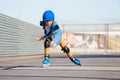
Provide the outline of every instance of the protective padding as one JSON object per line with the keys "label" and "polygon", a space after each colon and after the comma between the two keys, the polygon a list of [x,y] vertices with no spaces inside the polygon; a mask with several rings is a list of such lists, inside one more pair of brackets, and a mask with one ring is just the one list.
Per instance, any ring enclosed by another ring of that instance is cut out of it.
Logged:
{"label": "protective padding", "polygon": [[45,40],[44,45],[45,49],[46,48],[50,47],[50,41],[49,40]]}
{"label": "protective padding", "polygon": [[62,49],[65,53],[69,53],[70,51],[70,49],[66,46],[65,45]]}

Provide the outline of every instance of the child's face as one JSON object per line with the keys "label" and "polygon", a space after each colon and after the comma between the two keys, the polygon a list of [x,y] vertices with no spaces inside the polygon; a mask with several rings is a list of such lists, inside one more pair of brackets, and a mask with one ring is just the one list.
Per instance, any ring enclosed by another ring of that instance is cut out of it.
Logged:
{"label": "child's face", "polygon": [[53,21],[51,20],[49,21],[45,21],[46,26],[50,26],[49,27],[51,26]]}

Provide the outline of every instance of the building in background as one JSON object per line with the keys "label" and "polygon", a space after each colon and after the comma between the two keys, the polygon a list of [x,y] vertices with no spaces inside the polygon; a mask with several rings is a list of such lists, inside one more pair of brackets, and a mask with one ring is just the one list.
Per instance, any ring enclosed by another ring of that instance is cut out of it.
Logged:
{"label": "building in background", "polygon": [[111,23],[109,24],[78,24],[74,25],[76,24],[71,25],[73,24],[60,25],[64,27],[61,28],[65,31],[63,31],[64,36],[63,34],[63,39],[65,40],[67,45],[70,47],[84,49],[104,50],[106,52],[107,50],[111,50],[115,52],[118,51],[116,52],[120,53],[119,49],[120,51],[120,23]]}

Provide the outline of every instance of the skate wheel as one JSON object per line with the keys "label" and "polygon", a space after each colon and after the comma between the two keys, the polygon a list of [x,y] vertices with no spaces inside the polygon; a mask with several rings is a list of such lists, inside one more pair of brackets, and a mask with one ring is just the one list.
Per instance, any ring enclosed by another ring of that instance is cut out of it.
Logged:
{"label": "skate wheel", "polygon": [[49,67],[50,64],[43,64],[43,68],[45,68]]}

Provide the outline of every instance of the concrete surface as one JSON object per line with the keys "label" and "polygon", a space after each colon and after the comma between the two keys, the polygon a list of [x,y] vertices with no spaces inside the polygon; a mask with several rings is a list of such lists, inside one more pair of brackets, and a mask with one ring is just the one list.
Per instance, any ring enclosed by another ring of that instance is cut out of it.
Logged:
{"label": "concrete surface", "polygon": [[74,64],[67,58],[65,54],[51,54],[51,64],[49,67],[43,68],[42,65],[43,55],[26,56],[16,57],[10,57],[0,58],[0,80],[120,80],[120,55],[118,54],[84,54],[76,55],[74,56],[81,60],[82,67]]}

